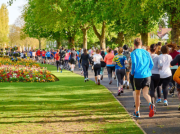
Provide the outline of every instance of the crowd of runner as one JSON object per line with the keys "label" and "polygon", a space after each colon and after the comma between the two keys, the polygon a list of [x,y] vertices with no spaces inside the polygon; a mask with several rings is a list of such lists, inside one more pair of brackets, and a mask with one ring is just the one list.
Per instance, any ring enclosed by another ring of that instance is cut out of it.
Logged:
{"label": "crowd of runner", "polygon": [[[51,64],[55,63],[57,67],[57,72],[62,72],[63,68],[74,72],[75,65],[77,64],[79,69],[82,70],[82,74],[84,74],[84,80],[85,82],[89,81],[88,76],[88,71],[90,66],[94,72],[95,80],[95,84],[99,85],[103,79],[104,74],[104,70],[107,69],[108,74],[109,84],[111,85],[113,81],[117,81],[117,85],[118,89],[117,95],[119,96],[123,93],[125,88],[129,89],[129,84],[130,82],[133,90],[134,104],[135,109],[134,116],[136,117],[140,117],[140,94],[142,89],[143,96],[149,104],[149,117],[153,117],[155,112],[156,112],[155,103],[161,103],[161,94],[163,94],[164,106],[168,106],[168,92],[174,97],[175,88],[178,92],[178,97],[180,100],[180,72],[178,72],[178,67],[180,64],[180,51],[178,50],[178,46],[174,43],[166,44],[162,46],[161,42],[156,43],[158,44],[153,44],[149,47],[143,47],[140,37],[134,40],[134,48],[128,48],[127,44],[122,47],[112,50],[111,48],[103,49],[98,49],[90,48],[89,50],[83,49],[76,50],[73,48],[70,50],[62,48],[59,50],[53,51],[55,50],[47,51],[44,50],[30,51],[27,53],[21,52],[21,58],[25,58],[29,57],[34,60],[41,62],[43,64]],[[178,75],[176,80],[173,79],[173,76],[175,76]],[[157,91],[157,97],[156,97],[155,93]],[[180,105],[177,109],[180,110]]]}

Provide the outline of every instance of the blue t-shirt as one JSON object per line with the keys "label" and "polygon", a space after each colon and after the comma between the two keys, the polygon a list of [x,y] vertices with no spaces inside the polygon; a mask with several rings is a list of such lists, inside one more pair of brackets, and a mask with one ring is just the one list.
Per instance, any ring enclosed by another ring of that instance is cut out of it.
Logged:
{"label": "blue t-shirt", "polygon": [[51,55],[51,52],[47,52],[46,55],[48,57],[52,56]]}
{"label": "blue t-shirt", "polygon": [[53,52],[53,53],[55,57],[56,52]]}
{"label": "blue t-shirt", "polygon": [[29,51],[30,55],[31,57],[32,55],[32,51]]}
{"label": "blue t-shirt", "polygon": [[150,55],[149,52],[145,51],[147,50],[141,49],[137,49],[135,50],[131,53],[131,57],[132,65],[131,74],[134,75],[134,78],[146,78],[152,76],[151,71],[154,65],[154,64]]}
{"label": "blue t-shirt", "polygon": [[127,60],[126,56],[122,55],[116,55],[113,60],[115,63],[116,61],[115,69],[125,69],[125,63],[123,63]]}

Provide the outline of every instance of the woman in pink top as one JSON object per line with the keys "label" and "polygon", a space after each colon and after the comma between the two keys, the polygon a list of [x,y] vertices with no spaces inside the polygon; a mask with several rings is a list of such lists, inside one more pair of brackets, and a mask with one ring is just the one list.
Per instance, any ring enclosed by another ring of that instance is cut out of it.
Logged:
{"label": "woman in pink top", "polygon": [[68,53],[66,49],[65,60],[65,68],[68,69],[69,57],[70,56],[69,51]]}
{"label": "woman in pink top", "polygon": [[[110,82],[108,83],[111,84],[112,82],[112,71],[114,73],[114,77],[115,75],[115,65],[112,64],[112,61],[114,57],[114,53],[113,55],[111,51],[112,51],[112,49],[108,49],[108,54],[105,56],[104,61],[106,64],[107,69],[108,73],[108,77]],[[117,78],[113,78],[115,79]]]}

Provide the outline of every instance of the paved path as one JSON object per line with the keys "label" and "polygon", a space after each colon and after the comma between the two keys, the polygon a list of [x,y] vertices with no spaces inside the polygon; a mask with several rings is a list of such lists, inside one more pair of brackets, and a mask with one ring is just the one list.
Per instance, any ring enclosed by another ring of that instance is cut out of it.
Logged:
{"label": "paved path", "polygon": [[[145,100],[141,94],[141,102],[142,102],[140,110],[141,118],[137,119],[135,117],[136,122],[140,125],[147,134],[179,134],[180,132],[180,111],[177,110],[179,103],[177,96],[177,94],[175,98],[172,98],[170,95],[168,96],[169,106],[165,107],[162,103],[156,105],[157,112],[153,118],[149,118],[149,111],[147,102]],[[116,96],[117,92],[116,81],[115,79],[111,85],[110,85],[107,77],[107,73],[105,70],[105,75],[103,81],[101,81],[101,84],[108,88],[112,93],[121,103],[127,110],[131,115],[133,115],[132,114],[134,110],[134,103],[132,93],[132,89],[126,89],[124,90],[124,94],[120,96]],[[94,82],[94,74],[90,69],[89,71],[89,79],[93,80]],[[77,68],[74,72],[81,75],[80,71]]]}

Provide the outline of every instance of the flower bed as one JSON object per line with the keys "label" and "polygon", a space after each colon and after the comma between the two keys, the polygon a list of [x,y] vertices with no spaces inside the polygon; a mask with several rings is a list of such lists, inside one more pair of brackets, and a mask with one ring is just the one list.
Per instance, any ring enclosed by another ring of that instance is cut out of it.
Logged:
{"label": "flower bed", "polygon": [[33,66],[40,67],[39,64],[38,64],[34,61],[33,60],[21,59],[19,57],[17,61],[13,61],[9,58],[0,58],[0,66],[3,65],[10,65],[17,66],[22,65],[32,67]]}
{"label": "flower bed", "polygon": [[42,68],[34,66],[28,66],[20,65],[16,66],[12,65],[1,65],[0,68],[0,82],[52,82],[56,81],[56,77],[52,75],[51,76],[51,72],[44,68]]}

